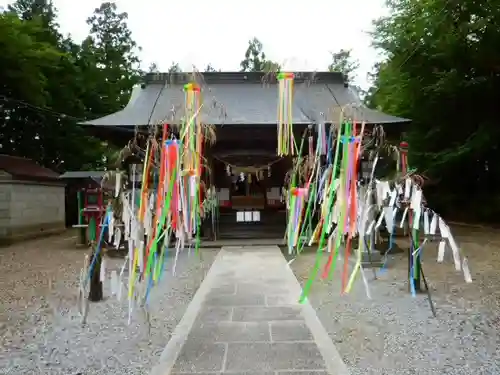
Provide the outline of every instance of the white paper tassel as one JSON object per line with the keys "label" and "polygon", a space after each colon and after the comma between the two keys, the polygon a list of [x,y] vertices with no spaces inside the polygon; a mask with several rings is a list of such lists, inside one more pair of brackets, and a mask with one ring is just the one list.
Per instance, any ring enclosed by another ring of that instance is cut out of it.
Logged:
{"label": "white paper tassel", "polygon": [[122,237],[122,233],[120,229],[118,227],[115,232],[115,237],[114,235],[115,242],[114,240],[114,245],[116,249],[119,249],[121,243]]}
{"label": "white paper tassel", "polygon": [[139,243],[138,254],[138,260],[140,272],[143,273],[144,271],[144,245],[145,247],[144,241],[140,241]]}
{"label": "white paper tassel", "polygon": [[393,207],[395,204],[397,196],[397,190],[396,189],[392,190],[390,197],[389,206],[389,207]]}
{"label": "white paper tassel", "polygon": [[111,293],[114,297],[117,294],[118,290],[118,276],[116,270],[113,270],[111,273],[110,285],[111,287]]}
{"label": "white paper tassel", "polygon": [[110,215],[108,227],[108,242],[111,242],[113,238],[114,233],[114,229],[115,219],[113,214],[111,212]]}
{"label": "white paper tassel", "polygon": [[363,268],[360,263],[359,268],[360,266],[360,272],[362,277],[363,283],[365,287],[366,294],[368,299],[371,299],[371,295],[369,286],[368,281],[365,274],[364,268]]}
{"label": "white paper tassel", "polygon": [[116,172],[115,185],[115,198],[119,196],[120,189],[121,185],[121,179],[122,175],[121,172]]}
{"label": "white paper tassel", "polygon": [[190,195],[193,199],[196,195],[196,191],[197,177],[193,175],[191,177],[190,175],[189,182]]}
{"label": "white paper tassel", "polygon": [[438,254],[437,261],[438,263],[442,263],[444,259],[445,250],[446,244],[446,242],[442,240],[443,241],[440,241],[438,249]]}
{"label": "white paper tassel", "polygon": [[424,215],[424,233],[425,235],[429,234],[429,214],[428,210],[425,210]]}
{"label": "white paper tassel", "polygon": [[406,200],[408,200],[410,197],[411,185],[412,185],[410,177],[405,180],[404,198]]}
{"label": "white paper tassel", "polygon": [[104,283],[105,282],[106,268],[106,258],[103,257],[101,262],[100,273],[100,281]]}
{"label": "white paper tassel", "polygon": [[335,232],[333,233],[332,234],[328,239],[327,248],[327,252],[330,253],[331,253],[333,248],[334,239],[335,235],[334,237]]}
{"label": "white paper tassel", "polygon": [[456,272],[461,270],[461,264],[460,259],[459,250],[453,237],[450,232],[449,234],[448,232],[448,239],[453,256],[455,265]]}
{"label": "white paper tassel", "polygon": [[439,217],[438,216],[438,215],[434,213],[431,221],[429,231],[431,235],[435,235],[436,233],[437,226]]}
{"label": "white paper tassel", "polygon": [[179,238],[176,243],[176,253],[175,255],[173,268],[172,273],[174,277],[176,273],[176,271],[177,263],[179,254],[181,247],[181,241]]}
{"label": "white paper tassel", "polygon": [[403,228],[405,221],[408,211],[408,207],[406,207],[403,213],[402,218],[400,224],[400,228]]}
{"label": "white paper tassel", "polygon": [[443,238],[447,239],[449,236],[449,231],[447,226],[441,218],[440,217],[438,221],[440,233],[442,238]]}
{"label": "white paper tassel", "polygon": [[375,220],[372,220],[372,221],[368,227],[366,234],[366,235],[370,235],[371,234],[376,223]]}
{"label": "white paper tassel", "polygon": [[394,223],[393,215],[393,211],[392,206],[388,207],[384,207],[384,216],[386,224],[386,229],[387,227],[388,232],[392,234],[393,230],[393,221]]}
{"label": "white paper tassel", "polygon": [[379,158],[378,154],[377,154],[373,162],[370,177],[370,184],[373,181],[375,172],[376,166],[378,162]]}
{"label": "white paper tassel", "polygon": [[464,274],[464,278],[467,283],[472,283],[472,279],[468,264],[468,261],[466,257],[463,258],[462,266]]}
{"label": "white paper tassel", "polygon": [[421,211],[420,206],[418,209],[414,211],[413,220],[413,229],[418,230],[419,228],[420,223]]}
{"label": "white paper tassel", "polygon": [[380,214],[375,226],[375,230],[378,230],[381,225],[384,218],[385,211],[382,211]]}
{"label": "white paper tassel", "polygon": [[410,208],[414,210],[420,210],[421,208],[422,196],[422,192],[420,188],[418,186],[414,185],[414,187],[411,199]]}

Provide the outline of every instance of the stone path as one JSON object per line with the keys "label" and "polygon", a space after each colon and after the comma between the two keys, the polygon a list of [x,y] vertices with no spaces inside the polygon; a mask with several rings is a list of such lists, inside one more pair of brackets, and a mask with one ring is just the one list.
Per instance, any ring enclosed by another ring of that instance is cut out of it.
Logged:
{"label": "stone path", "polygon": [[220,252],[161,356],[159,364],[152,371],[151,375],[184,374],[313,374],[325,374],[346,375],[348,370],[310,304],[299,305],[297,301],[301,291],[299,284],[277,246],[264,247],[225,247]]}

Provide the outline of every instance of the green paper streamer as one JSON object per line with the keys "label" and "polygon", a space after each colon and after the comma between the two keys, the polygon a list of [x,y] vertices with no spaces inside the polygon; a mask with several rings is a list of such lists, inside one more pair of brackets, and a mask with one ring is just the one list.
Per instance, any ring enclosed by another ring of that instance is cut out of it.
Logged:
{"label": "green paper streamer", "polygon": [[151,269],[153,258],[154,260],[154,254],[157,250],[158,240],[159,242],[160,233],[166,232],[161,230],[165,223],[169,209],[172,195],[171,192],[172,192],[177,173],[177,168],[174,168],[169,186],[169,189],[167,193],[167,198],[164,204],[161,217],[158,223],[156,232],[155,239],[151,247],[146,268],[145,277],[147,279]]}
{"label": "green paper streamer", "polygon": [[[311,287],[319,271],[322,257],[323,253],[323,249],[327,224],[329,220],[332,209],[333,203],[333,199],[335,195],[331,190],[329,196],[327,208],[327,217],[323,225],[322,231],[320,237],[319,243],[314,266],[310,276],[305,285],[303,289],[302,294],[299,300],[299,303],[304,303],[306,300],[309,293]],[[330,187],[335,179],[337,172],[337,168],[340,146],[339,148],[342,133],[342,129],[341,129],[343,121],[341,119],[337,134],[337,139],[334,159],[332,171]]]}
{"label": "green paper streamer", "polygon": [[[343,167],[340,172],[340,184],[343,184],[345,187],[349,165],[349,143],[346,141],[344,141],[343,146]],[[343,234],[340,234],[337,230],[337,235],[332,263],[330,268],[328,277],[331,279],[336,266],[337,261],[341,243],[343,238]],[[352,128],[350,122],[345,122],[344,127],[344,139],[349,139],[352,135]],[[339,228],[343,231],[345,227],[347,215],[347,210],[344,209],[341,213],[341,215],[338,228]],[[347,195],[345,198],[348,199]]]}
{"label": "green paper streamer", "polygon": [[[296,185],[297,174],[300,164],[301,160],[301,156],[303,149],[305,137],[307,130],[303,133],[303,134],[300,146],[300,148],[298,151],[297,158],[298,158],[292,174],[289,189],[289,195],[288,199],[290,199],[290,207],[289,212],[295,212],[291,210],[295,208],[295,198],[291,193],[292,187],[293,189]],[[292,227],[292,218],[291,215],[288,219],[288,228]],[[290,236],[290,230],[287,231],[288,235],[287,240],[289,240]],[[287,247],[289,242],[289,241],[287,241]],[[296,145],[295,143],[295,147],[297,151]]]}
{"label": "green paper streamer", "polygon": [[92,216],[89,221],[89,226],[88,224],[89,232],[89,237],[91,242],[95,242],[96,241],[97,233],[97,227],[96,220],[94,216]]}

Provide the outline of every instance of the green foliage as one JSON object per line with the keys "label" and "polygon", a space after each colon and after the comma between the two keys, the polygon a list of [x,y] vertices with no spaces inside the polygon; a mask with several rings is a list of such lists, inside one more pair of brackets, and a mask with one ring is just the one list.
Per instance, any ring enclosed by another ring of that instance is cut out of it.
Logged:
{"label": "green foliage", "polygon": [[151,63],[148,69],[148,73],[160,73],[159,69],[156,63]]}
{"label": "green foliage", "polygon": [[141,74],[139,67],[139,60],[137,53],[139,49],[136,43],[132,38],[130,30],[126,22],[128,17],[126,12],[118,13],[116,4],[112,2],[103,2],[100,7],[95,9],[94,14],[86,20],[90,28],[90,36],[82,43],[82,54],[87,60],[86,72],[94,84],[97,93],[96,98],[100,103],[92,103],[103,109],[96,111],[94,106],[93,113],[102,116],[120,110],[128,103],[133,85],[139,82]]}
{"label": "green foliage", "polygon": [[206,66],[205,71],[206,72],[215,72],[217,71],[210,63]]}
{"label": "green foliage", "polygon": [[171,66],[168,69],[168,73],[178,73],[182,72],[182,70],[179,65],[178,63],[172,62]]}
{"label": "green foliage", "polygon": [[117,12],[114,3],[103,3],[88,20],[91,30],[89,37],[81,44],[62,36],[56,21],[57,11],[49,0],[18,0],[9,6],[7,11],[0,14],[0,82],[0,153],[29,157],[45,166],[61,171],[68,170],[104,168],[106,159],[116,151],[86,133],[77,123],[87,118],[99,117],[119,110],[127,103],[132,85],[139,81],[138,59],[135,53],[136,47],[126,23],[127,14]]}
{"label": "green foliage", "polygon": [[390,15],[375,22],[374,44],[387,58],[376,67],[373,77],[373,86],[367,97],[367,103],[372,107],[396,115],[411,118],[413,122],[406,135],[410,144],[410,163],[428,175],[443,192],[452,191],[463,199],[473,199],[474,194],[483,195],[492,193],[499,180],[500,169],[496,161],[499,157],[499,112],[497,100],[500,87],[500,51],[500,29],[490,26],[500,23],[500,0],[451,2],[447,0],[393,0],[389,2]]}
{"label": "green foliage", "polygon": [[256,38],[254,38],[248,42],[248,47],[245,53],[245,58],[240,62],[241,71],[246,72],[276,72],[280,71],[281,66],[277,63],[267,59],[265,54],[263,51],[263,44]]}
{"label": "green foliage", "polygon": [[351,54],[352,50],[346,50],[342,49],[335,53],[331,52],[331,56],[332,60],[328,67],[328,71],[333,72],[339,72],[343,74],[347,81],[351,81],[356,71],[359,67],[359,62],[352,58]]}

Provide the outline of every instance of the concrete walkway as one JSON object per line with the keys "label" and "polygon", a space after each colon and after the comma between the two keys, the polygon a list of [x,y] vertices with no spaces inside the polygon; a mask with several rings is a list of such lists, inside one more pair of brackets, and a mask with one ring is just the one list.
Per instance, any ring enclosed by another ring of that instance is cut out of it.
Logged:
{"label": "concrete walkway", "polygon": [[151,375],[184,374],[324,374],[347,375],[348,371],[327,333],[321,324],[314,310],[308,302],[300,306],[297,302],[302,289],[277,246],[263,247],[235,247],[223,247],[161,356],[160,362],[152,371]]}

